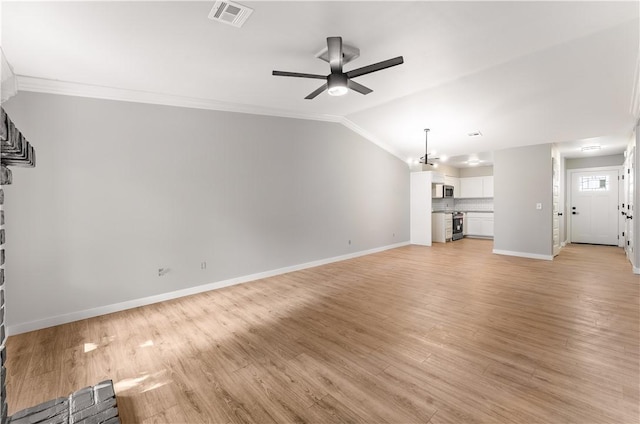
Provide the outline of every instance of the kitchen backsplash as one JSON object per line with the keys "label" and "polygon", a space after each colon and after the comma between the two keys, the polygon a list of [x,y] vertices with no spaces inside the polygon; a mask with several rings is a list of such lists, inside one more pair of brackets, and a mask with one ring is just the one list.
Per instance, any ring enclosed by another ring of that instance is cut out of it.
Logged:
{"label": "kitchen backsplash", "polygon": [[439,199],[432,199],[432,211],[483,211],[492,212],[494,207],[493,198],[470,198],[460,199],[443,198]]}

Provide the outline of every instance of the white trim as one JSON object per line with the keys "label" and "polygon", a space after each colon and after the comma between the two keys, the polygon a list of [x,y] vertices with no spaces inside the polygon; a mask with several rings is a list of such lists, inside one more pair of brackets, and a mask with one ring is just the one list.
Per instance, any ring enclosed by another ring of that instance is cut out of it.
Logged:
{"label": "white trim", "polygon": [[144,103],[182,107],[272,116],[333,122],[340,122],[342,118],[337,115],[302,113],[287,111],[278,109],[205,99],[136,90],[124,89],[102,86],[47,79],[18,75],[18,85],[19,91],[25,91],[111,100]]}
{"label": "white trim", "polygon": [[503,255],[520,257],[532,259],[545,260],[553,260],[553,255],[547,255],[539,254],[524,252],[509,251],[505,250],[493,249],[493,253],[496,254]]}
{"label": "white trim", "polygon": [[14,335],[76,321],[161,302],[213,290],[257,280],[301,270],[359,257],[409,245],[408,241],[371,249],[305,263],[238,277],[179,290],[98,307],[49,317],[28,322],[11,325],[7,325],[7,335]]}
{"label": "white trim", "polygon": [[391,146],[384,142],[378,139],[373,135],[344,116],[340,121],[341,124],[355,132],[374,144],[385,150],[400,159],[406,163],[406,157],[402,156],[401,153]]}
{"label": "white trim", "polygon": [[17,79],[19,91],[25,91],[111,100],[163,105],[251,114],[339,123],[360,135],[369,141],[405,162],[406,158],[390,145],[380,140],[350,120],[342,116],[326,114],[299,112],[219,101],[209,99],[197,98],[134,90],[54,80],[18,75]]}
{"label": "white trim", "polygon": [[633,269],[633,273],[636,274],[640,274],[640,267],[635,267],[634,265]]}
{"label": "white trim", "polygon": [[633,83],[632,94],[629,111],[635,119],[640,119],[640,56],[637,57],[636,63]]}

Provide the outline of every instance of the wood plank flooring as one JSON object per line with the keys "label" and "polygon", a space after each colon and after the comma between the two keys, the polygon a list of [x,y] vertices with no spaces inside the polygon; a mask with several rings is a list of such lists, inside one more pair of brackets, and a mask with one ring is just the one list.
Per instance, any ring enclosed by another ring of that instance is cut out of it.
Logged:
{"label": "wood plank flooring", "polygon": [[621,248],[600,246],[568,245],[553,262],[492,255],[492,241],[468,239],[427,247],[411,246],[78,322],[10,337],[7,342],[8,398],[10,413],[112,377],[123,423],[303,423],[499,423],[639,423],[640,363],[639,327],[640,277],[633,274]]}

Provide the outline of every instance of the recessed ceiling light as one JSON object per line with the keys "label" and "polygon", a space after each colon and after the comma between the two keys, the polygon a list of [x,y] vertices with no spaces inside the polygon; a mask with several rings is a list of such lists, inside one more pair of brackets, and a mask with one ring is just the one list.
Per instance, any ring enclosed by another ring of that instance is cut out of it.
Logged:
{"label": "recessed ceiling light", "polygon": [[484,160],[480,160],[476,158],[472,158],[463,163],[465,163],[470,166],[476,166],[480,164]]}
{"label": "recessed ceiling light", "polygon": [[581,149],[582,152],[586,152],[597,151],[601,149],[601,146],[599,145],[592,145],[590,146],[583,146]]}
{"label": "recessed ceiling light", "polygon": [[448,159],[449,158],[445,155],[441,155],[440,157],[440,161],[442,162],[446,162]]}
{"label": "recessed ceiling light", "polygon": [[470,137],[475,137],[482,136],[482,133],[479,131],[471,131],[473,132],[469,132],[468,135]]}

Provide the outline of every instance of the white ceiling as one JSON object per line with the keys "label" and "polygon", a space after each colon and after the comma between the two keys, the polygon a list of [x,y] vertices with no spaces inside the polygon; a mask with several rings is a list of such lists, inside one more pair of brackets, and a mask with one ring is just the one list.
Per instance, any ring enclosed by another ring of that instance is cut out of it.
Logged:
{"label": "white ceiling", "polygon": [[[430,128],[429,145],[441,155],[461,157],[456,165],[469,154],[481,154],[508,147],[544,143],[558,143],[566,156],[579,156],[582,144],[601,144],[600,156],[622,152],[629,140],[635,119],[631,108],[639,56],[639,2],[615,2],[397,2],[367,1],[345,2],[240,2],[255,10],[241,29],[207,19],[214,2],[2,2],[2,47],[20,81],[55,80],[87,85],[87,93],[97,86],[207,100],[274,113],[341,120],[406,161],[424,155],[424,128]],[[325,93],[310,101],[303,98],[320,85],[318,80],[274,77],[271,70],[328,74],[328,64],[314,57],[326,44],[325,37],[337,35],[360,50],[360,57],[344,67],[348,70],[402,55],[405,64],[356,79],[375,91],[367,96],[352,92],[343,97],[330,97]],[[481,130],[483,137],[469,138],[467,132]]]}

